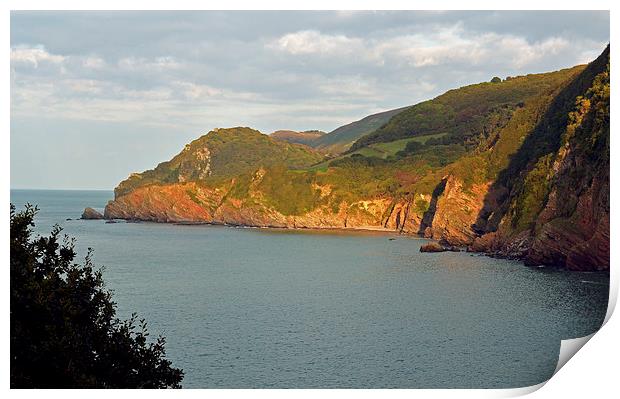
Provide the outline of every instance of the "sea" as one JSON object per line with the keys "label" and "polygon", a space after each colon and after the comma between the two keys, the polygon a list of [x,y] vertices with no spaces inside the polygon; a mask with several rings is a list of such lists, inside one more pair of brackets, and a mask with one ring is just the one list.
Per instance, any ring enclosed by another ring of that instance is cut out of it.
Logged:
{"label": "sea", "polygon": [[39,206],[34,232],[45,236],[57,223],[69,237],[75,237],[79,261],[93,248],[95,265],[102,267],[107,289],[112,290],[119,318],[128,318],[134,312],[147,320],[151,337],[166,336],[166,355],[173,365],[184,370],[183,388],[509,388],[530,386],[548,380],[556,369],[561,340],[585,336],[595,332],[603,322],[608,303],[609,274],[573,272],[551,268],[531,268],[520,262],[461,252],[420,253],[418,248],[428,240],[395,234],[357,231],[284,230],[150,223],[107,223],[102,220],[79,220],[84,207],[90,206],[101,211],[114,194],[110,191],[11,190],[11,201],[21,210],[26,202]]}

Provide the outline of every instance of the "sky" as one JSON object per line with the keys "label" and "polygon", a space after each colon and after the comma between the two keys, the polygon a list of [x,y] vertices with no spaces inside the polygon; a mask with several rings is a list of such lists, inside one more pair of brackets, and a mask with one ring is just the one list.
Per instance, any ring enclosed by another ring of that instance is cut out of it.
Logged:
{"label": "sky", "polygon": [[193,11],[189,12],[54,12],[11,12],[10,88],[11,92],[11,188],[84,189],[112,189],[131,173],[150,169],[179,152],[185,144],[217,127],[250,126],[266,134],[279,129],[329,131],[373,113],[414,104],[434,97],[450,89],[499,77],[556,70],[592,61],[609,42],[609,15],[608,11],[452,12],[352,12]]}

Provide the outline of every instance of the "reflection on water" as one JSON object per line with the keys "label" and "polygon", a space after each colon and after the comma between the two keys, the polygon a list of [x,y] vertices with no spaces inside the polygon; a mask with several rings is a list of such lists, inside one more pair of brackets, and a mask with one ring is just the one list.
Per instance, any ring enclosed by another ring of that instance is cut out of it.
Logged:
{"label": "reflection on water", "polygon": [[78,237],[78,248],[83,255],[87,247],[95,248],[95,263],[105,265],[105,278],[124,317],[134,310],[147,319],[152,332],[166,335],[168,357],[186,372],[185,387],[242,388],[288,387],[295,388],[326,387],[357,388],[516,387],[536,384],[550,377],[556,365],[560,340],[590,334],[600,326],[605,314],[608,291],[608,275],[596,273],[574,273],[544,268],[528,268],[517,262],[464,253],[420,254],[419,249],[424,240],[375,232],[357,232],[229,228],[213,226],[185,226],[144,223],[106,224],[102,221],[64,220],[78,217],[85,206],[103,207],[112,194],[107,192],[12,191],[12,201],[20,205],[27,201],[41,205],[37,228],[47,232],[54,223],[60,223],[68,234]]}

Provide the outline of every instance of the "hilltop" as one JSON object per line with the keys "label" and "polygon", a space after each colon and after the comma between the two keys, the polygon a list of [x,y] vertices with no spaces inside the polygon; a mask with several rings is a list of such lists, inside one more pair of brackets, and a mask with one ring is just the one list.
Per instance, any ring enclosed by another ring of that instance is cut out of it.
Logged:
{"label": "hilltop", "polygon": [[339,127],[327,133],[316,130],[311,130],[300,132],[289,130],[280,130],[273,132],[270,136],[278,140],[302,144],[315,148],[321,152],[333,157],[348,151],[357,140],[377,130],[390,121],[391,118],[407,109],[409,107],[403,107],[396,109],[390,110],[370,115],[358,120]]}
{"label": "hilltop", "polygon": [[285,130],[279,130],[270,134],[270,137],[277,140],[284,141],[291,143],[302,144],[309,146],[314,147],[317,140],[324,136],[327,133],[317,130],[312,130],[297,132],[299,131]]}
{"label": "hilltop", "polygon": [[259,167],[266,167],[274,165],[282,165],[287,168],[294,169],[304,168],[323,160],[323,156],[317,152],[305,146],[279,141],[248,127],[236,127],[225,129],[215,129],[186,145],[183,150],[169,161],[158,164],[156,168],[140,173],[133,173],[115,189],[115,196],[123,195],[139,187],[154,184],[163,184],[181,183],[193,181],[204,182],[208,181],[215,182],[253,171]]}

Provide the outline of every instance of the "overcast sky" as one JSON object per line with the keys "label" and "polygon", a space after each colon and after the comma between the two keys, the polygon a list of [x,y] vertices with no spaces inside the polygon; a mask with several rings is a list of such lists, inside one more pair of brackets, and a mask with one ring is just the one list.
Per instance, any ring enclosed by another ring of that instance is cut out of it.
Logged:
{"label": "overcast sky", "polygon": [[609,13],[603,12],[344,12],[12,12],[11,22],[11,188],[89,188],[110,189],[132,172],[151,168],[180,151],[184,144],[216,127],[249,126],[266,133],[279,129],[328,131],[372,113],[416,103],[434,97],[451,88],[505,76],[556,70],[593,60],[609,42]]}

